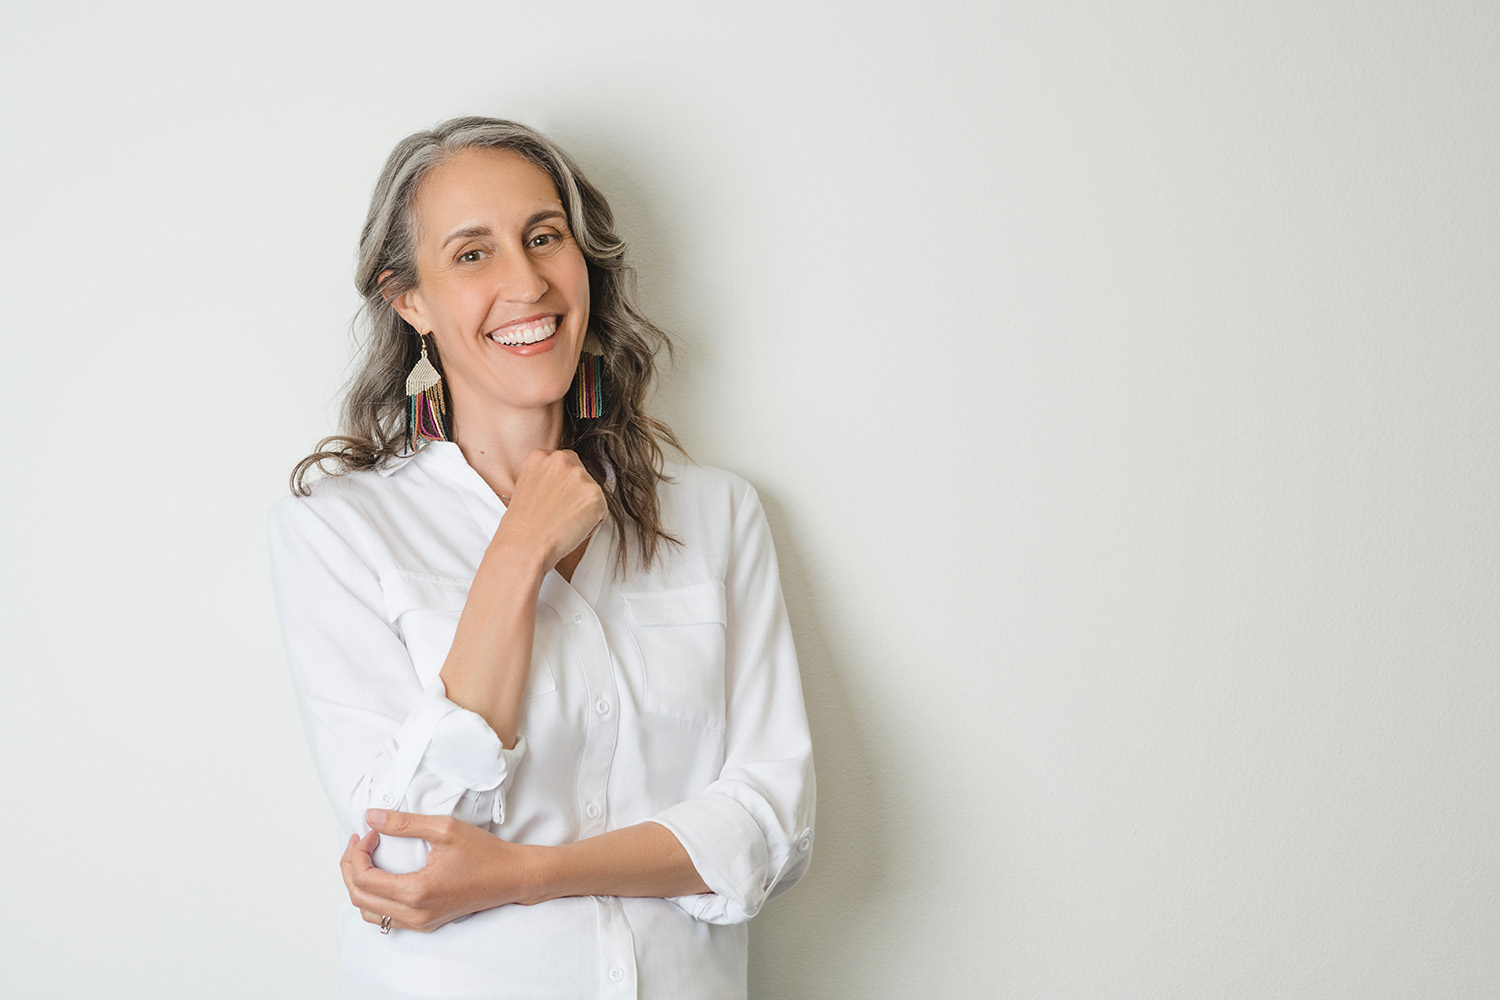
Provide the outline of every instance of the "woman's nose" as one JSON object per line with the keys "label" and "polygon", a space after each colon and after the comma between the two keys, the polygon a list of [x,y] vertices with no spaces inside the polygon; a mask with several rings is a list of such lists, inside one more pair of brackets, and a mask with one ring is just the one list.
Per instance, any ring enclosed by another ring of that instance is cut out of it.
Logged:
{"label": "woman's nose", "polygon": [[535,263],[523,249],[505,255],[499,270],[499,290],[501,297],[509,301],[535,302],[547,291],[549,286]]}

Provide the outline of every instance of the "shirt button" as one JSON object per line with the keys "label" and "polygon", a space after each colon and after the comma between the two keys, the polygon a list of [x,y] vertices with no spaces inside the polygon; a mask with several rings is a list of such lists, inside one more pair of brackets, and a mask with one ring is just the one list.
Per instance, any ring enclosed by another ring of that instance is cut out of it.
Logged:
{"label": "shirt button", "polygon": [[596,704],[596,709],[599,714],[604,715],[608,714],[610,707],[609,703],[605,699],[600,699]]}
{"label": "shirt button", "polygon": [[385,791],[380,797],[380,802],[384,805],[389,806],[394,804],[394,795],[389,791]]}
{"label": "shirt button", "polygon": [[597,818],[600,813],[599,807],[593,803],[589,803],[586,808],[585,812],[589,818]]}
{"label": "shirt button", "polygon": [[805,853],[810,849],[811,843],[811,839],[810,835],[804,835],[799,842],[797,846],[799,852]]}
{"label": "shirt button", "polygon": [[585,617],[581,612],[576,612],[573,616],[574,623],[581,623],[584,621]]}
{"label": "shirt button", "polygon": [[623,969],[617,967],[612,969],[611,968],[609,975],[611,980],[618,982],[623,980],[625,974]]}

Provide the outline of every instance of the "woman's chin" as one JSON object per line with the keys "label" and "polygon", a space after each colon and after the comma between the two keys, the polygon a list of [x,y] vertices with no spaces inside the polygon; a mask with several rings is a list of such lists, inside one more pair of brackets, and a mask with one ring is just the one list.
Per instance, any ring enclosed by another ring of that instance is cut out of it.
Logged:
{"label": "woman's chin", "polygon": [[491,394],[485,409],[494,413],[497,418],[522,413],[550,414],[554,411],[560,413],[565,403],[571,383],[560,388],[546,387],[534,392],[517,393],[512,386],[508,392],[498,392]]}

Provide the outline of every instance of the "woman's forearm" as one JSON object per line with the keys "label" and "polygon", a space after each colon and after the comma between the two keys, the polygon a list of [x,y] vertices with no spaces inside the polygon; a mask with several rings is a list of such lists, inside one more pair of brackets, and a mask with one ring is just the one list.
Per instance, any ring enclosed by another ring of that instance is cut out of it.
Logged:
{"label": "woman's forearm", "polygon": [[685,848],[669,830],[655,822],[645,822],[568,844],[544,849],[538,857],[537,897],[527,902],[537,902],[565,896],[600,895],[662,897],[697,894],[711,891],[695,869]]}
{"label": "woman's forearm", "polygon": [[538,595],[543,578],[548,570],[542,554],[499,533],[487,549],[471,586],[449,653],[440,672],[449,700],[482,716],[508,749],[516,744],[520,713],[531,665]]}

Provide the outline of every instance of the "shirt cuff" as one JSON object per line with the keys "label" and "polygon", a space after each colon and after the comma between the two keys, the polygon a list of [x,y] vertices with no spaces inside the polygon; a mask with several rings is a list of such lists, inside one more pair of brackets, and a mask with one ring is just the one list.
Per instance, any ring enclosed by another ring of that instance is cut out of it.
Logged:
{"label": "shirt cuff", "polygon": [[674,903],[696,918],[720,925],[747,921],[760,909],[774,885],[765,835],[746,809],[732,799],[708,793],[680,802],[651,819],[675,834],[711,893],[671,898]]}
{"label": "shirt cuff", "polygon": [[[526,753],[525,737],[519,737],[514,748],[506,749],[483,717],[448,700],[441,676],[434,676],[421,701],[396,736],[392,763],[374,799],[385,806],[398,806],[412,812],[431,812],[436,803],[412,800],[419,787],[425,794],[415,795],[415,799],[426,799],[439,790],[428,786],[439,785],[444,799],[466,792],[493,792],[493,822],[504,822],[503,787]],[[416,781],[420,771],[430,774]]]}
{"label": "shirt cuff", "polygon": [[447,700],[444,686],[439,676],[428,690],[430,697],[439,699],[451,707],[441,717],[433,731],[425,758],[424,764],[442,777],[473,791],[488,791],[503,783],[524,756],[525,748],[524,737],[518,737],[515,747],[506,750],[495,732],[480,715]]}

